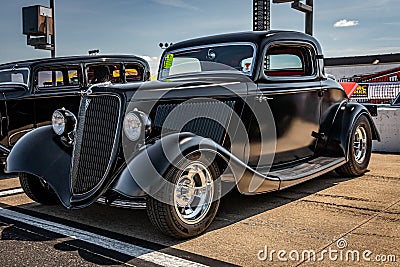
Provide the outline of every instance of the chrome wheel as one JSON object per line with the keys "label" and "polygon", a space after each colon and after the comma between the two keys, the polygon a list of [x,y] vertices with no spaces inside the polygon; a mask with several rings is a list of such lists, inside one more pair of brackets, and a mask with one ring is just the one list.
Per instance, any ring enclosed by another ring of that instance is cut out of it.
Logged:
{"label": "chrome wheel", "polygon": [[354,134],[354,143],[353,141],[354,153],[355,159],[357,163],[362,164],[365,160],[368,148],[367,143],[368,145],[368,139],[367,134],[365,128],[361,125],[359,126],[358,126]]}
{"label": "chrome wheel", "polygon": [[213,178],[206,165],[200,162],[192,162],[186,167],[181,172],[177,181],[174,193],[174,206],[178,216],[185,224],[195,224],[201,221],[207,214],[211,206],[213,200],[214,192]]}

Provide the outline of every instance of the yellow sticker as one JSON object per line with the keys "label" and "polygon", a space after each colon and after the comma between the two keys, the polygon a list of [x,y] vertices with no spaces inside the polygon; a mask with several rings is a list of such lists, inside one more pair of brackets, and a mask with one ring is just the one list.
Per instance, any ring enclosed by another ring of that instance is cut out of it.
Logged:
{"label": "yellow sticker", "polygon": [[[138,75],[138,71],[135,69],[126,69],[125,71],[125,75],[128,76],[136,76]],[[115,78],[119,78],[120,76],[120,70],[114,70],[113,73],[113,77]]]}
{"label": "yellow sticker", "polygon": [[174,56],[173,54],[169,54],[165,56],[164,63],[164,68],[167,69],[171,68],[173,63]]}

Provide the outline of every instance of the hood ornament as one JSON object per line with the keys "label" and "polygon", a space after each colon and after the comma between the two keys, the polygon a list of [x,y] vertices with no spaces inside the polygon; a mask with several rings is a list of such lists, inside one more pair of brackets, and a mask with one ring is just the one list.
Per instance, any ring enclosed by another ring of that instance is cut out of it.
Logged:
{"label": "hood ornament", "polygon": [[92,88],[97,87],[108,87],[113,84],[110,82],[106,82],[102,83],[99,83],[91,85],[88,89],[84,90],[83,90],[80,92],[82,96],[87,96],[93,93],[93,92]]}
{"label": "hood ornament", "polygon": [[92,90],[89,88],[85,90],[83,90],[80,92],[81,96],[87,96],[91,94],[92,94]]}

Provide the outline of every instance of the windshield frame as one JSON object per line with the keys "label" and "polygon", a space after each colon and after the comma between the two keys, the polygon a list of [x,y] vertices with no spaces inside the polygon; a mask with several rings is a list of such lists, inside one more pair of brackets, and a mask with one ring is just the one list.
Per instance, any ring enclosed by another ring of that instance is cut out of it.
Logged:
{"label": "windshield frame", "polygon": [[16,82],[0,82],[0,85],[8,85],[15,84],[24,85],[29,88],[30,80],[30,74],[31,72],[29,68],[25,67],[21,68],[14,68],[0,69],[0,72],[4,72],[8,71],[9,72],[22,70],[23,71],[27,71],[28,75],[27,76],[27,81],[26,83]]}
{"label": "windshield frame", "polygon": [[[254,73],[256,61],[257,50],[257,46],[255,43],[251,42],[227,42],[225,43],[218,43],[187,47],[179,49],[169,51],[166,53],[164,53],[162,58],[160,62],[158,73],[158,80],[165,79],[170,78],[168,77],[180,76],[188,74],[198,73],[217,72],[219,72],[214,70],[212,71],[190,72],[173,75],[169,75],[164,77],[160,76],[162,75],[163,66],[165,58],[168,55],[192,50],[208,48],[227,46],[241,46],[245,45],[250,46],[253,48],[253,57],[252,62],[251,69],[249,73],[245,73],[241,71],[237,70],[237,72],[247,76],[252,77]],[[220,70],[223,71],[225,70]]]}

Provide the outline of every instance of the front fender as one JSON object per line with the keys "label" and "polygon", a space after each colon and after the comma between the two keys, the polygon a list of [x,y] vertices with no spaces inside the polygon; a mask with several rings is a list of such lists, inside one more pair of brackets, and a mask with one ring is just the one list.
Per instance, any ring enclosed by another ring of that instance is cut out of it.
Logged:
{"label": "front fender", "polygon": [[[191,133],[178,133],[166,136],[152,145],[148,145],[133,157],[116,177],[111,189],[127,197],[141,197],[158,192],[165,184],[165,180],[163,179],[173,162],[177,162],[182,156],[199,149],[200,142],[205,146],[209,147],[214,142],[208,139],[202,138]],[[126,154],[126,159],[130,156]]]}
{"label": "front fender", "polygon": [[[235,178],[238,189],[242,193],[257,193],[278,190],[280,182],[279,178],[266,177],[258,173],[237,158],[224,148],[210,139],[205,138],[189,133],[177,133],[164,137],[155,143],[144,148],[131,160],[127,164],[117,175],[111,189],[129,198],[142,197],[147,195],[156,194],[166,183],[163,178],[172,165],[183,158],[184,156],[196,151],[203,152],[213,155],[219,162],[223,161]],[[255,183],[259,186],[255,189],[252,188]]]}
{"label": "front fender", "polygon": [[51,126],[44,126],[36,129],[23,136],[12,149],[7,159],[5,171],[7,173],[28,173],[36,176],[42,179],[50,185],[57,194],[62,202],[66,207],[70,207],[70,188],[69,179],[65,179],[70,175],[71,151],[60,143],[59,138],[53,131]]}

